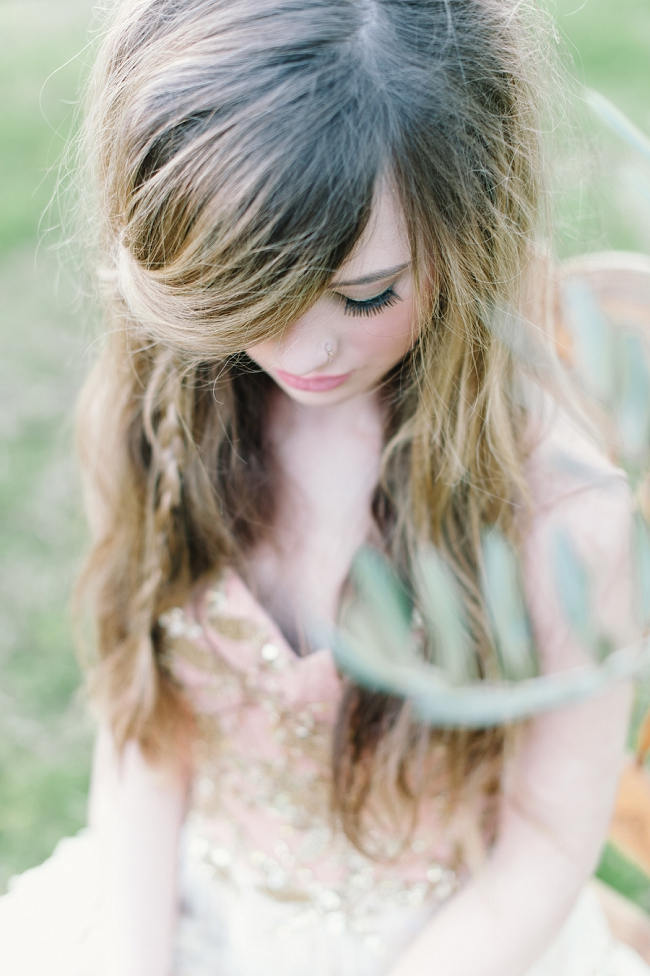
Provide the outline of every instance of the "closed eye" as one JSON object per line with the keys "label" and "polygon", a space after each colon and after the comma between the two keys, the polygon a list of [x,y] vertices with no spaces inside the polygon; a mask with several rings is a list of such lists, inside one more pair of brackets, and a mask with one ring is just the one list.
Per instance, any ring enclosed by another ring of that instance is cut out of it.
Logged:
{"label": "closed eye", "polygon": [[368,316],[377,314],[386,308],[392,306],[401,300],[399,296],[392,286],[378,295],[363,301],[354,300],[342,295],[337,296],[344,302],[344,313],[357,316]]}

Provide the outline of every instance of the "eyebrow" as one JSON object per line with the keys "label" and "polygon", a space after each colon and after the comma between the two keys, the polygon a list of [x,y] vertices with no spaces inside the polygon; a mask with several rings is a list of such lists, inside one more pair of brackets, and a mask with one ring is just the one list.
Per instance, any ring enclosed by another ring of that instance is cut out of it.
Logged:
{"label": "eyebrow", "polygon": [[407,262],[392,268],[370,273],[354,280],[332,282],[330,286],[334,288],[339,287],[349,287],[363,284],[367,284],[376,282],[394,275],[404,270],[409,266],[409,262]]}

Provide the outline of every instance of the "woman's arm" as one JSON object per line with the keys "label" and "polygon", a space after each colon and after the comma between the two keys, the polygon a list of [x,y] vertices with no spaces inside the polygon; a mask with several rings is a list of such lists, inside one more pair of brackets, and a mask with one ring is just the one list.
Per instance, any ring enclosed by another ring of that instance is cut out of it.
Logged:
{"label": "woman's arm", "polygon": [[[522,976],[556,937],[580,890],[597,865],[610,820],[623,761],[632,689],[629,682],[579,705],[563,708],[531,720],[506,773],[498,839],[483,868],[435,917],[390,972],[393,976]],[[563,616],[555,590],[550,551],[553,533],[559,525],[568,531],[590,571],[596,617],[618,646],[640,638],[633,607],[629,548],[631,503],[628,488],[621,480],[617,485],[583,491],[536,518],[524,550],[524,575],[528,606],[544,672],[557,671],[584,663],[587,657]]]}
{"label": "woman's arm", "polygon": [[163,772],[146,762],[138,746],[134,742],[129,743],[121,760],[117,758],[110,733],[102,728],[97,740],[94,759],[89,814],[90,827],[96,831],[101,847],[105,889],[109,906],[105,930],[106,940],[104,976],[169,976],[176,914],[176,881],[178,838],[185,810],[189,779],[189,769]]}

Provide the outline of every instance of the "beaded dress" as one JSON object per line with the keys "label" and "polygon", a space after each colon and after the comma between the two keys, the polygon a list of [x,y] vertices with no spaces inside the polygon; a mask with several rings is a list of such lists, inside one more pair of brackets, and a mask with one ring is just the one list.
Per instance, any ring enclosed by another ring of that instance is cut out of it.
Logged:
{"label": "beaded dress", "polygon": [[[405,946],[470,875],[473,855],[493,836],[493,804],[476,805],[485,783],[467,793],[473,816],[461,808],[443,823],[441,795],[425,798],[411,844],[386,865],[361,855],[328,819],[331,735],[343,681],[328,648],[298,658],[273,620],[231,569],[198,589],[190,605],[170,610],[159,619],[163,637],[162,665],[190,699],[198,720],[196,775],[179,851],[180,896],[173,976],[385,976]],[[49,860],[15,879],[0,903],[0,972],[18,976],[99,976],[102,972],[102,919],[104,915],[96,837],[88,830],[63,841]],[[553,945],[526,976],[650,976],[650,969],[633,951],[613,941],[594,893],[587,886]],[[367,836],[381,854],[390,854],[390,834],[378,808]]]}

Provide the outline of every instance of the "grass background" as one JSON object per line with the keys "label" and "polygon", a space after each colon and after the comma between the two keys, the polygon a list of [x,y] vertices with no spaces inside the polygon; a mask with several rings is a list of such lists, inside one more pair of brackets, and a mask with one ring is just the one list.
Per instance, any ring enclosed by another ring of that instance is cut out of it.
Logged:
{"label": "grass background", "polygon": [[[58,163],[74,122],[81,83],[92,57],[87,38],[92,5],[86,0],[4,0],[0,8],[3,56],[0,60],[0,294],[2,298],[2,372],[3,408],[0,412],[0,508],[3,528],[0,573],[0,891],[10,875],[44,859],[60,837],[76,830],[84,823],[92,731],[82,700],[67,606],[72,583],[80,563],[85,536],[72,442],[72,413],[76,392],[91,359],[92,312],[80,305],[74,273],[60,266],[57,249],[62,237],[57,206],[47,207],[56,186]],[[633,192],[639,163],[577,103],[571,126],[587,144],[581,153],[560,138],[557,153],[558,252],[562,255],[613,248],[650,250],[650,205]],[[650,37],[650,4],[643,0],[547,0],[575,75],[611,98],[640,126],[650,132],[648,41]]]}

